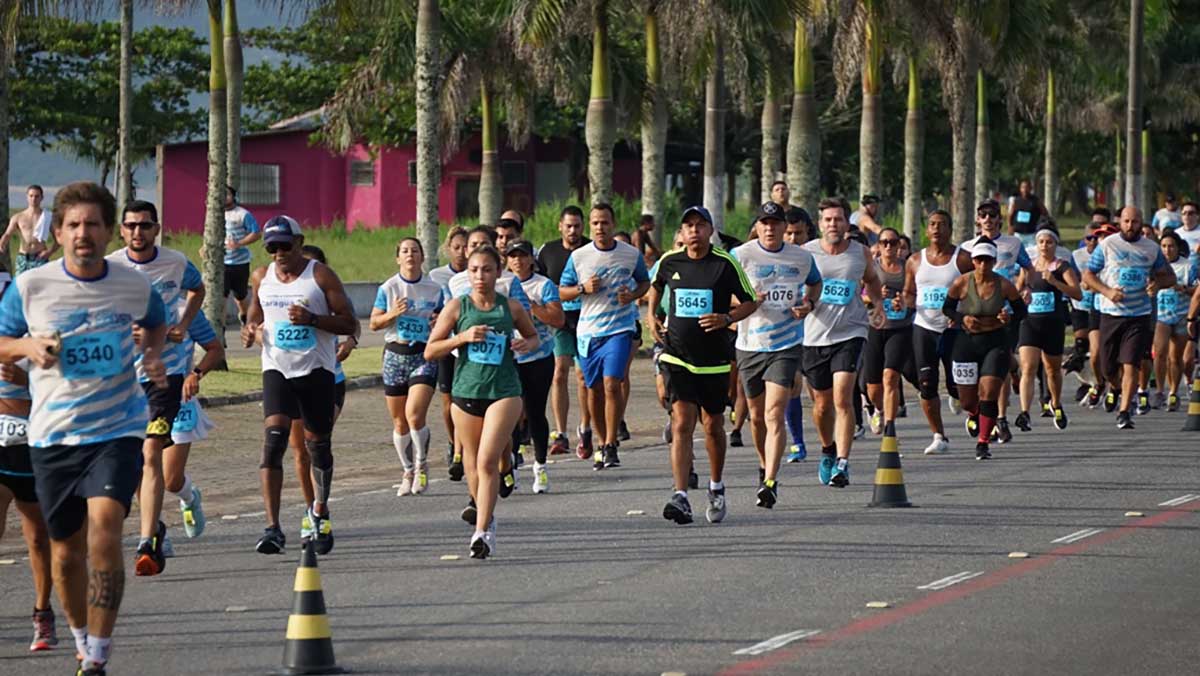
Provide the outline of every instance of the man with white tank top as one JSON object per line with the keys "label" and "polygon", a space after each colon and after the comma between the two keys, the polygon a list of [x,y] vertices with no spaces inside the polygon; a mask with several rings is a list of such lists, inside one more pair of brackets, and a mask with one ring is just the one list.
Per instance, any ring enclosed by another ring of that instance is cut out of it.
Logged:
{"label": "man with white tank top", "polygon": [[[881,283],[867,247],[848,238],[849,225],[841,201],[826,198],[818,205],[820,238],[803,245],[813,255],[822,279],[822,291],[814,310],[805,317],[802,366],[813,400],[813,415],[822,447],[819,480],[823,484],[841,488],[849,484],[849,456],[855,428],[855,381],[868,326],[881,327],[884,322]],[[872,307],[869,311],[860,298],[862,289],[866,291]]]}
{"label": "man with white tank top", "polygon": [[249,349],[257,340],[262,342],[263,397],[265,439],[260,469],[268,525],[255,548],[262,554],[283,553],[286,538],[279,526],[280,495],[282,484],[282,459],[287,447],[291,420],[304,419],[305,445],[311,461],[311,473],[317,496],[308,510],[317,552],[324,555],[334,546],[328,506],[333,470],[331,441],[335,404],[336,335],[353,335],[358,324],[340,279],[328,266],[302,256],[303,236],[298,222],[284,214],[271,219],[263,229],[263,241],[274,262],[253,272],[251,279],[253,290],[247,321],[242,330],[243,345]]}

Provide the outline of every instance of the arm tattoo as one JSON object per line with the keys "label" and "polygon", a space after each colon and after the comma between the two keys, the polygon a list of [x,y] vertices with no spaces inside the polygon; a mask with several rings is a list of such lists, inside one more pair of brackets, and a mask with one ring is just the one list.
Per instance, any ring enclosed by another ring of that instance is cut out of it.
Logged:
{"label": "arm tattoo", "polygon": [[124,570],[111,571],[91,570],[89,585],[89,606],[114,611],[119,608],[123,595],[125,579]]}

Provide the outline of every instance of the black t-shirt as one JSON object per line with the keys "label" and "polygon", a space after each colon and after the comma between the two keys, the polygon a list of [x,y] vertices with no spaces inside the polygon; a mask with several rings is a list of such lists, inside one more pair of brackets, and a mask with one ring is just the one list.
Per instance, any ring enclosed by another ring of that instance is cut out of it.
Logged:
{"label": "black t-shirt", "polygon": [[[573,250],[566,249],[560,238],[545,243],[538,252],[536,261],[541,274],[547,277],[556,285],[560,284],[562,274]],[[571,332],[575,331],[580,314],[580,304],[578,300],[571,302],[562,302],[565,322],[564,329]],[[587,245],[591,240],[582,237],[579,247]]]}
{"label": "black t-shirt", "polygon": [[709,254],[699,259],[689,258],[686,249],[668,252],[660,260],[657,274],[651,283],[661,293],[665,287],[669,289],[666,346],[664,357],[668,363],[679,363],[695,367],[728,367],[734,356],[730,330],[707,332],[699,325],[699,317],[704,314],[724,314],[729,312],[732,297],[737,297],[742,303],[755,299],[753,287],[738,263],[730,254],[718,248],[710,248]]}
{"label": "black t-shirt", "polygon": [[1033,234],[1036,230],[1040,215],[1039,199],[1032,194],[1027,198],[1015,197],[1011,207],[1013,215],[1012,223],[1014,232],[1024,234]]}

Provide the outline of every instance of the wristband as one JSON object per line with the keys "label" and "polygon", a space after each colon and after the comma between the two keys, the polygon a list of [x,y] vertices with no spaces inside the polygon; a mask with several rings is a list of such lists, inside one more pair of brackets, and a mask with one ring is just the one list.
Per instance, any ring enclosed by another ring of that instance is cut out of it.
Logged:
{"label": "wristband", "polygon": [[318,327],[318,315],[314,314],[310,314],[310,320],[309,325],[314,327]]}
{"label": "wristband", "polygon": [[204,377],[204,373],[201,369],[197,367],[192,370],[192,374],[196,376],[199,381]]}

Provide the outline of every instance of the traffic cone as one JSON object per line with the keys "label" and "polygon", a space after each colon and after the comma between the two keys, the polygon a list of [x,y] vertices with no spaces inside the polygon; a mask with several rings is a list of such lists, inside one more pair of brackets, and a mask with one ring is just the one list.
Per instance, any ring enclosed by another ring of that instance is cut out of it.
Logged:
{"label": "traffic cone", "polygon": [[303,543],[301,560],[295,577],[293,610],[288,620],[282,673],[287,675],[316,674],[339,674],[345,671],[336,665],[317,561],[317,557],[311,541]]}
{"label": "traffic cone", "polygon": [[[1193,377],[1192,388],[1188,410],[1188,414],[1182,431],[1200,431],[1200,379]],[[1200,373],[1200,367],[1196,370]]]}
{"label": "traffic cone", "polygon": [[899,447],[895,432],[894,421],[887,421],[881,442],[880,454],[876,471],[873,498],[868,507],[908,508],[912,506],[907,498],[899,454]]}

